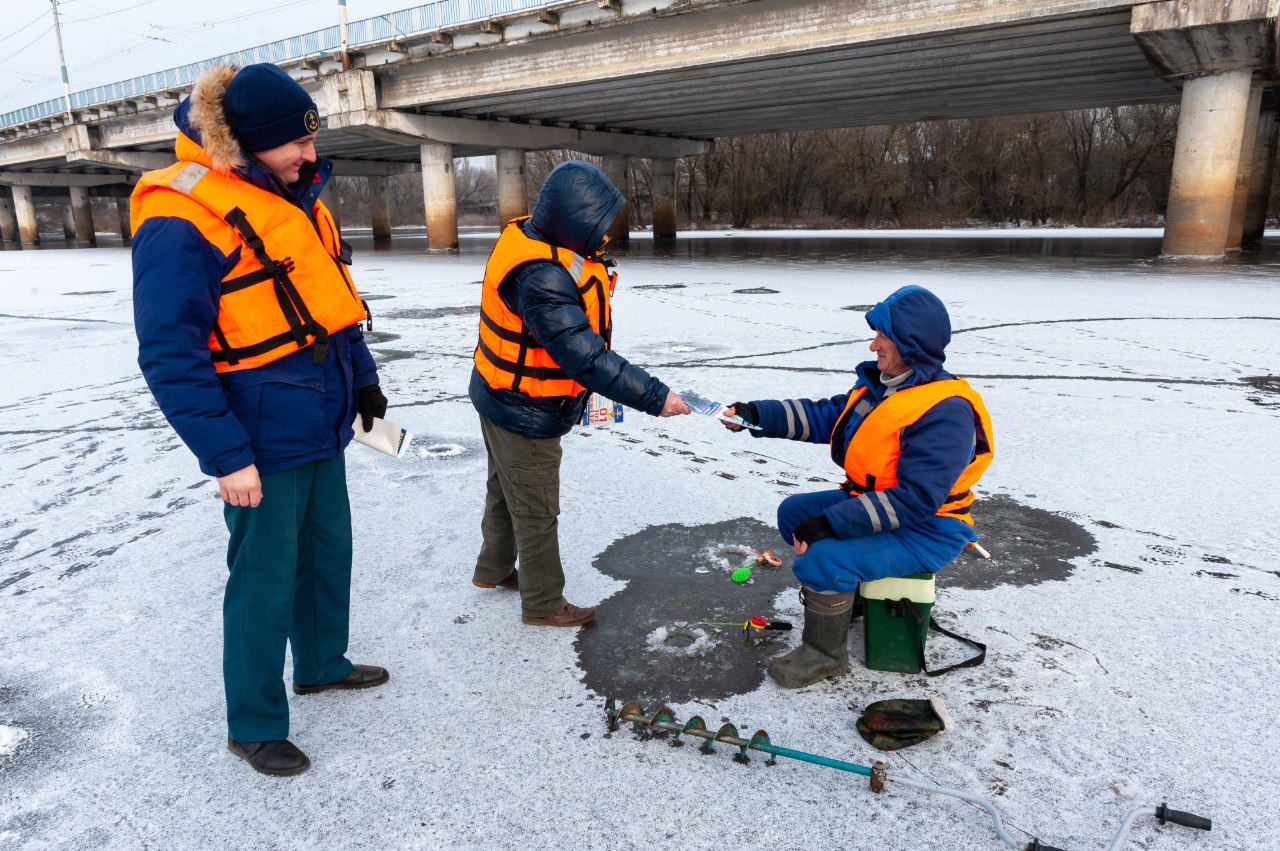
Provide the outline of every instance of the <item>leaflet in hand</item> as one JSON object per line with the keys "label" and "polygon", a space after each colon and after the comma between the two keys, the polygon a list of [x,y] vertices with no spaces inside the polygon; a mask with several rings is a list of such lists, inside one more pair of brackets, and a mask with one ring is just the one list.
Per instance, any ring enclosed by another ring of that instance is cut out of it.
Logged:
{"label": "leaflet in hand", "polygon": [[357,442],[398,459],[408,447],[412,439],[411,432],[399,425],[381,418],[373,418],[373,428],[367,432],[363,430],[361,419],[358,415],[353,425],[356,443]]}
{"label": "leaflet in hand", "polygon": [[693,390],[685,390],[678,393],[693,413],[716,418],[723,422],[731,424],[754,431],[762,430],[760,426],[749,423],[739,416],[726,414],[726,406],[721,403],[708,398]]}
{"label": "leaflet in hand", "polygon": [[624,422],[624,406],[598,394],[592,393],[587,405],[584,409],[581,421],[581,425],[601,425]]}

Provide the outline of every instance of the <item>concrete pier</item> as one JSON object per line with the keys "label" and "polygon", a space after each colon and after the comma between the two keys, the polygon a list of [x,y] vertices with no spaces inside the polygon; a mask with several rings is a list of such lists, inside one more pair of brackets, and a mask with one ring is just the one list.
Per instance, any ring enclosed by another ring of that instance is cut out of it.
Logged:
{"label": "concrete pier", "polygon": [[69,187],[70,197],[70,207],[74,221],[74,228],[77,244],[81,246],[91,246],[96,244],[96,234],[93,220],[89,193],[87,187]]}
{"label": "concrete pier", "polygon": [[655,240],[674,240],[677,234],[676,219],[676,158],[652,158],[651,163],[651,187],[653,226],[653,236]]}
{"label": "concrete pier", "polygon": [[130,217],[131,204],[129,196],[119,196],[115,199],[118,222],[119,232],[124,245],[130,245],[132,240],[132,231]]}
{"label": "concrete pier", "polygon": [[612,155],[607,155],[602,158],[602,169],[614,185],[628,200],[628,204],[622,211],[608,232],[613,242],[622,245],[629,243],[631,199],[632,195],[628,181],[629,161],[628,156]]}
{"label": "concrete pier", "polygon": [[1247,104],[1236,177],[1236,181],[1226,245],[1228,251],[1237,250],[1241,248],[1255,157],[1254,157],[1263,90],[1261,86],[1256,84],[1251,87]]}
{"label": "concrete pier", "polygon": [[522,149],[500,148],[495,151],[495,160],[497,183],[499,225],[503,226],[512,219],[529,214],[528,195],[526,182],[525,159],[526,152]]}
{"label": "concrete pier", "polygon": [[0,241],[4,249],[20,249],[17,224],[12,197],[5,187],[0,187]]}
{"label": "concrete pier", "polygon": [[62,205],[63,215],[63,229],[64,239],[68,242],[74,242],[76,239],[76,229],[74,215],[70,202]]}
{"label": "concrete pier", "polygon": [[14,206],[20,242],[23,248],[38,248],[40,243],[33,198],[32,188],[28,186],[13,186],[12,190],[14,202]]}
{"label": "concrete pier", "polygon": [[425,221],[428,232],[428,249],[432,251],[453,251],[458,249],[458,235],[456,193],[454,169],[453,146],[446,143],[428,142],[420,145],[420,156],[424,195]]}
{"label": "concrete pier", "polygon": [[1267,213],[1270,201],[1277,154],[1277,145],[1280,140],[1280,123],[1277,119],[1276,111],[1278,104],[1264,96],[1255,139],[1254,156],[1242,235],[1242,246],[1254,245],[1263,238]]}
{"label": "concrete pier", "polygon": [[335,184],[335,178],[331,176],[321,192],[319,198],[320,202],[326,207],[339,230],[341,229],[341,224],[337,194]]}
{"label": "concrete pier", "polygon": [[1242,144],[1250,98],[1251,71],[1246,69],[1197,76],[1187,80],[1184,86],[1166,218],[1162,254],[1173,257],[1221,258],[1227,247]]}
{"label": "concrete pier", "polygon": [[372,231],[373,238],[377,241],[389,241],[391,237],[390,204],[389,191],[389,178],[381,175],[371,175],[366,178],[367,184]]}

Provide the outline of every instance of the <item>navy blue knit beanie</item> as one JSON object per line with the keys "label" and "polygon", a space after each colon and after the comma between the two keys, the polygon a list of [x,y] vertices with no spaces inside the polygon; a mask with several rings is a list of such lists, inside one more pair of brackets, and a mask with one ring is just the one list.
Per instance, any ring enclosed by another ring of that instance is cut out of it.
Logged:
{"label": "navy blue knit beanie", "polygon": [[316,132],[319,126],[318,106],[302,87],[280,68],[270,62],[244,66],[236,74],[227,88],[224,101],[224,111],[232,131],[247,152],[252,153],[269,150]]}

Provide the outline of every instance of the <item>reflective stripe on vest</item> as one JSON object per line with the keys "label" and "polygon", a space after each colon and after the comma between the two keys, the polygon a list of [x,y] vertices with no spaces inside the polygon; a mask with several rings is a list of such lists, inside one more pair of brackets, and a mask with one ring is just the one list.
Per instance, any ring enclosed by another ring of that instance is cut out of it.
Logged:
{"label": "reflective stripe on vest", "polygon": [[[345,245],[328,210],[317,202],[314,224],[304,211],[286,199],[233,176],[221,174],[199,162],[183,160],[170,167],[143,175],[132,196],[132,226],[135,232],[148,218],[175,217],[191,222],[207,240],[227,257],[240,248],[239,260],[221,282],[217,318],[208,341],[212,360],[218,373],[258,368],[311,345],[316,363],[325,360],[329,336],[368,317],[367,309],[345,268]],[[194,144],[180,136],[178,151]]]}
{"label": "reflective stripe on vest", "polygon": [[494,389],[514,390],[537,398],[578,396],[586,390],[562,370],[529,332],[520,316],[508,309],[499,294],[499,287],[510,274],[530,262],[549,261],[559,263],[573,277],[579,293],[579,302],[593,329],[610,347],[612,330],[610,304],[617,277],[599,259],[582,257],[572,252],[526,236],[520,225],[528,216],[508,222],[489,258],[484,273],[478,343],[473,358],[480,376]]}
{"label": "reflective stripe on vest", "polygon": [[846,405],[833,430],[832,449],[833,459],[845,470],[846,480],[841,488],[848,494],[861,500],[872,519],[874,533],[881,531],[882,524],[876,506],[880,506],[891,528],[897,528],[897,517],[887,497],[880,492],[898,485],[896,471],[901,449],[901,432],[916,422],[936,405],[949,398],[962,398],[972,406],[975,413],[975,456],[958,477],[936,515],[954,517],[974,525],[968,510],[974,498],[972,488],[990,465],[995,450],[991,419],[980,396],[965,380],[956,378],[909,387],[889,395],[867,413],[842,453],[838,443],[853,411],[862,413],[869,404],[865,386],[851,391]]}

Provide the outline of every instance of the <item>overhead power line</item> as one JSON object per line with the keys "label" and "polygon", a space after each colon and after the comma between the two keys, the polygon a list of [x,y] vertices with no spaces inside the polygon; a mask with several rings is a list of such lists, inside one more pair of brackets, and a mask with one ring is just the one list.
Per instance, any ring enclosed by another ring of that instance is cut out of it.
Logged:
{"label": "overhead power line", "polygon": [[14,31],[0,38],[0,44],[12,38],[45,18],[50,13],[46,12],[41,12],[36,18]]}

